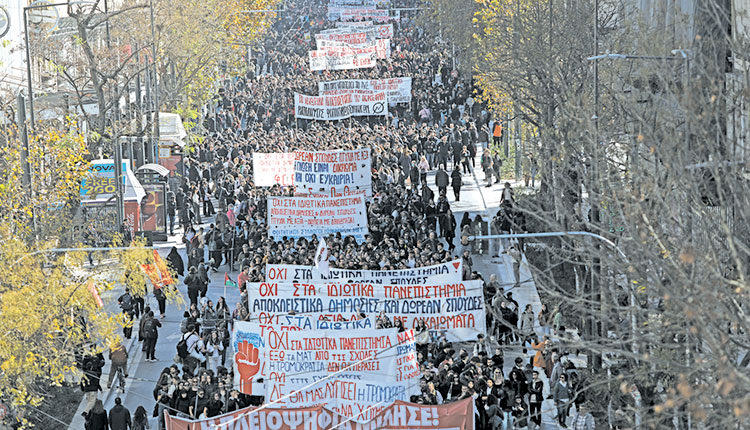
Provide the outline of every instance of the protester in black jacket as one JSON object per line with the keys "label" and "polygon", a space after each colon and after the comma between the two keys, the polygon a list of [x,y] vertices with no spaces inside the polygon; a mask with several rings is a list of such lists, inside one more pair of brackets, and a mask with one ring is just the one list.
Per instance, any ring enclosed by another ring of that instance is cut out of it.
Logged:
{"label": "protester in black jacket", "polygon": [[120,397],[115,397],[115,406],[110,410],[109,415],[109,424],[111,430],[128,430],[132,427],[132,423],[131,416],[129,410],[122,405],[122,401]]}
{"label": "protester in black jacket", "polygon": [[456,201],[460,201],[460,193],[462,185],[463,185],[461,172],[458,168],[454,168],[451,174],[451,180],[452,178],[451,184],[453,189],[454,195]]}

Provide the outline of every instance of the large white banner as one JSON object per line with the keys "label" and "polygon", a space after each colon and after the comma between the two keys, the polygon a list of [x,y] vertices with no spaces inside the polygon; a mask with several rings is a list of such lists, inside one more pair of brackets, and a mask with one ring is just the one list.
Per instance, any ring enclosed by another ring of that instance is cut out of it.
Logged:
{"label": "large white banner", "polygon": [[[377,59],[388,59],[391,55],[391,46],[390,39],[377,39],[374,43],[376,50]],[[318,50],[323,50],[344,47],[349,47],[356,48],[356,46],[340,41],[321,39],[316,39],[316,42]]]}
{"label": "large white banner", "polygon": [[330,21],[354,21],[371,20],[377,22],[386,22],[390,20],[389,11],[388,9],[380,9],[370,6],[339,6],[328,4],[327,19]]}
{"label": "large white banner", "polygon": [[351,235],[358,241],[363,241],[368,232],[367,217],[364,195],[357,196],[324,198],[320,197],[268,197],[267,202],[269,236],[279,241],[284,236],[296,239],[302,237],[311,238],[314,234],[321,238],[330,234],[341,233],[342,237]]}
{"label": "large white banner", "polygon": [[374,43],[376,39],[375,29],[372,26],[367,28],[338,28],[322,32],[315,35],[317,49],[323,49],[336,45],[328,44],[322,42],[340,42],[355,48],[362,48]]}
{"label": "large white banner", "polygon": [[357,270],[330,268],[327,275],[319,272],[314,266],[271,264],[266,265],[265,278],[267,282],[286,283],[350,282],[383,285],[422,285],[428,283],[442,283],[461,282],[463,273],[462,266],[462,260],[458,259],[450,262],[416,268],[392,270]]}
{"label": "large white banner", "polygon": [[422,319],[432,335],[445,334],[449,341],[475,341],[478,334],[486,334],[483,288],[482,281],[463,281],[463,282],[416,285],[381,285],[361,283],[324,283],[296,284],[268,282],[247,284],[249,312],[261,321],[274,321],[274,315],[305,315],[309,313],[333,321],[351,320],[363,312],[367,317],[384,314],[393,322],[400,320],[407,329],[415,328]]}
{"label": "large white banner", "polygon": [[[238,385],[242,392],[249,393],[253,384],[259,384],[258,379],[263,378],[266,391],[265,402],[278,402],[284,406],[289,400],[288,395],[293,391],[330,375],[364,381],[376,379],[385,384],[418,383],[420,372],[416,359],[415,342],[412,329],[399,333],[397,329],[376,330],[364,329],[349,332],[324,330],[298,331],[278,330],[272,326],[240,321],[236,321],[234,329],[238,334],[233,338]],[[295,382],[290,378],[302,378]]]}
{"label": "large white banner", "polygon": [[312,96],[295,93],[295,118],[327,121],[345,119],[354,116],[386,116],[388,111],[388,104],[385,91],[366,94],[358,94],[352,93],[333,95]]}
{"label": "large white banner", "polygon": [[375,67],[377,59],[377,45],[370,45],[362,48],[352,48],[347,46],[331,47],[321,50],[312,50],[308,52],[310,68],[312,71],[333,70],[342,70],[368,68]]}
{"label": "large white banner", "polygon": [[264,187],[276,185],[289,186],[294,184],[294,163],[295,155],[293,152],[285,153],[260,153],[256,152],[252,154],[253,162],[253,177],[255,186]]}
{"label": "large white banner", "polygon": [[343,151],[295,151],[294,168],[296,192],[300,194],[331,195],[364,191],[367,196],[371,195],[372,178],[370,152],[369,147],[355,150]]}
{"label": "large white banner", "polygon": [[412,77],[401,77],[397,78],[378,79],[364,80],[358,80],[352,79],[322,82],[319,82],[319,95],[337,95],[349,93],[357,93],[371,91],[386,91],[388,103],[407,103],[411,101],[411,97]]}
{"label": "large white banner", "polygon": [[382,39],[393,39],[394,31],[393,24],[387,24],[373,25],[372,21],[364,21],[360,22],[336,22],[336,29],[330,29],[322,31],[321,33],[341,31],[362,31],[369,32],[374,31],[375,38]]}

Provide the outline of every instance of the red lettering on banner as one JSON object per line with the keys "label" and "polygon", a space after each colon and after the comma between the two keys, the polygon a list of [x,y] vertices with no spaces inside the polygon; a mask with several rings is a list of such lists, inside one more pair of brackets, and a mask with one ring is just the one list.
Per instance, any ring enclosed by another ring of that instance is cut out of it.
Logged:
{"label": "red lettering on banner", "polygon": [[278,284],[276,283],[269,284],[264,282],[265,283],[260,283],[259,290],[259,294],[264,297],[269,296],[278,296]]}
{"label": "red lettering on banner", "polygon": [[[278,279],[281,280],[285,280],[287,277],[287,269],[277,268],[270,268],[268,271],[268,276],[269,280],[274,280]],[[272,202],[276,201],[277,200],[273,199]]]}

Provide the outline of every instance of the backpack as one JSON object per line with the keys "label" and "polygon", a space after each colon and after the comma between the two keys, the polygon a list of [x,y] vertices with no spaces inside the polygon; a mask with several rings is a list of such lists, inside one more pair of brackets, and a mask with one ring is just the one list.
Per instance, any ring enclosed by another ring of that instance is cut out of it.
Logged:
{"label": "backpack", "polygon": [[128,356],[126,351],[124,347],[120,346],[111,352],[111,360],[113,364],[123,365],[127,363]]}
{"label": "backpack", "polygon": [[148,337],[152,335],[154,333],[155,329],[155,325],[153,319],[154,318],[148,318],[144,323],[143,329],[143,333],[144,337]]}
{"label": "backpack", "polygon": [[125,311],[129,311],[133,309],[132,296],[129,294],[124,294],[119,298],[121,309]]}
{"label": "backpack", "polygon": [[188,346],[185,335],[183,336],[176,346],[177,354],[179,358],[183,359],[187,357],[189,353],[188,350]]}

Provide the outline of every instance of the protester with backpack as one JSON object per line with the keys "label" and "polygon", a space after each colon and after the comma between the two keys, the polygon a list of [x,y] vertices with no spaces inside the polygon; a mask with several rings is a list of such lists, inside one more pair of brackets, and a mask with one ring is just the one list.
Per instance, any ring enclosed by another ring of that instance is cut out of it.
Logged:
{"label": "protester with backpack", "polygon": [[123,334],[126,339],[131,339],[132,333],[132,329],[134,313],[134,301],[128,287],[125,288],[125,293],[118,298],[118,302],[126,319],[126,323],[123,327]]}
{"label": "protester with backpack", "polygon": [[155,357],[155,348],[158,335],[158,328],[162,326],[161,322],[154,317],[153,311],[149,310],[145,317],[144,316],[145,321],[143,325],[143,332],[144,342],[146,349],[146,361],[155,362],[157,361]]}
{"label": "protester with backpack", "polygon": [[183,365],[183,371],[193,376],[196,367],[201,363],[206,362],[206,357],[202,353],[206,350],[203,342],[198,334],[195,325],[188,326],[188,332],[182,336],[176,347],[177,351],[177,354]]}

